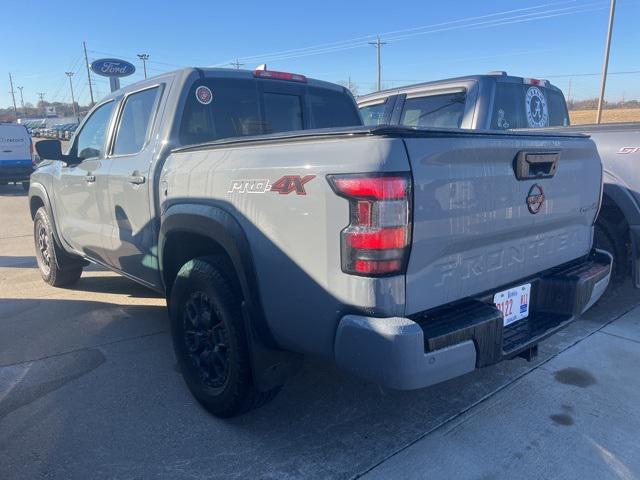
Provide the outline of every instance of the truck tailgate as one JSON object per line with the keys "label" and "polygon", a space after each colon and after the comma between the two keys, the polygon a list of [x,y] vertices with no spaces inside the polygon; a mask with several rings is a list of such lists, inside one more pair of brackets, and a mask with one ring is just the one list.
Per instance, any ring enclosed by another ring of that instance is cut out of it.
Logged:
{"label": "truck tailgate", "polygon": [[[440,134],[426,138],[418,135],[404,138],[412,170],[414,191],[412,244],[406,279],[406,311],[408,315],[460,299],[502,289],[537,273],[585,255],[591,250],[593,223],[597,212],[601,190],[601,163],[593,142],[587,138],[526,136],[514,134]],[[555,173],[548,178],[516,178],[517,160],[526,154],[529,160],[557,158]],[[539,153],[549,154],[542,157],[530,156]]]}

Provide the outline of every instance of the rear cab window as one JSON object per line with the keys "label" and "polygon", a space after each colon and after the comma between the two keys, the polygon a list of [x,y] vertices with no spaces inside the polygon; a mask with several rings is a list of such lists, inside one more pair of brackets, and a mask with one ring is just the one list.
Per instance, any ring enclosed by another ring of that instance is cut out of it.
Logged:
{"label": "rear cab window", "polygon": [[464,115],[466,96],[465,92],[453,92],[455,93],[436,94],[412,97],[407,98],[404,104],[400,122],[403,126],[422,128],[430,127],[453,128],[460,128]]}
{"label": "rear cab window", "polygon": [[491,129],[541,128],[549,126],[567,126],[569,122],[566,105],[563,95],[560,91],[540,85],[533,85],[516,83],[496,82],[496,86],[491,119]]}
{"label": "rear cab window", "polygon": [[180,143],[184,145],[207,142],[220,139],[309,129],[339,127],[358,126],[362,124],[356,105],[351,96],[343,91],[320,87],[304,83],[281,80],[238,78],[218,78],[212,77],[195,81],[188,91],[179,129]]}

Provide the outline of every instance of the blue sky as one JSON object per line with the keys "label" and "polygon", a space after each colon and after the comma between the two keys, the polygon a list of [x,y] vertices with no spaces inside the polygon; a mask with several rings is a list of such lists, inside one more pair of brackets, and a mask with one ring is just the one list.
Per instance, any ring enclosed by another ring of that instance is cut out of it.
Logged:
{"label": "blue sky", "polygon": [[[373,90],[376,79],[375,49],[366,43],[379,34],[387,44],[382,48],[383,85],[389,87],[493,70],[507,70],[510,74],[547,78],[567,92],[570,78],[572,98],[596,97],[600,78],[593,74],[601,71],[609,5],[609,0],[433,1],[382,2],[304,1],[249,2],[110,0],[91,7],[87,1],[39,2],[25,0],[8,2],[3,20],[4,46],[1,50],[0,106],[10,106],[8,72],[12,72],[15,86],[23,86],[24,102],[37,103],[37,92],[45,92],[47,101],[70,101],[70,93],[65,71],[75,71],[74,88],[82,104],[88,101],[88,84],[82,56],[82,40],[87,42],[90,60],[113,55],[133,62],[139,70],[122,84],[142,79],[142,67],[135,53],[150,53],[149,75],[186,66],[225,65],[237,58],[250,69],[265,61],[271,69],[295,72],[330,81],[353,80],[362,94]],[[618,0],[607,89],[607,99],[640,98],[640,27],[640,0]],[[108,81],[94,77],[99,96],[108,93]]]}

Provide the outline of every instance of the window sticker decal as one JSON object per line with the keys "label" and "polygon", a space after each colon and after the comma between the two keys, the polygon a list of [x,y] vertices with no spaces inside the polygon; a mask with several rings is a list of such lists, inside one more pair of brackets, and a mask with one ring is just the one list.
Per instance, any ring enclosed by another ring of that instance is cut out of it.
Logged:
{"label": "window sticker decal", "polygon": [[533,86],[528,89],[525,98],[526,115],[528,126],[532,128],[536,128],[547,127],[549,123],[548,107],[546,98],[543,92],[537,87]]}
{"label": "window sticker decal", "polygon": [[212,92],[208,87],[204,86],[200,86],[196,88],[195,95],[198,102],[204,105],[210,104],[213,98]]}
{"label": "window sticker decal", "polygon": [[498,111],[498,116],[497,123],[498,127],[503,129],[507,129],[511,128],[509,123],[505,118],[505,112],[501,107]]}

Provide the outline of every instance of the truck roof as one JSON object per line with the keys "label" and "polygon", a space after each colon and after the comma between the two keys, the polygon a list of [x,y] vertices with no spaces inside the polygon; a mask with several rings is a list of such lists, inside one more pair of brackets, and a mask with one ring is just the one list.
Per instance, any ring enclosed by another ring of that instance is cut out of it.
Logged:
{"label": "truck roof", "polygon": [[[109,94],[101,99],[101,102],[109,99],[116,98],[123,94],[133,91],[139,90],[147,86],[156,85],[164,79],[176,78],[178,77],[185,79],[195,72],[200,72],[206,77],[249,79],[255,79],[254,70],[225,68],[203,67],[189,67],[172,71],[142,80],[126,86]],[[306,85],[338,91],[342,92],[347,90],[346,88],[336,84],[324,81],[306,77]]]}
{"label": "truck roof", "polygon": [[[360,96],[357,99],[358,103],[362,103],[368,101],[413,91],[417,91],[434,86],[438,86],[450,83],[459,83],[473,81],[477,82],[490,81],[509,83],[522,83],[527,77],[514,76],[508,75],[506,72],[500,71],[483,74],[479,74],[456,77],[425,82],[383,90],[369,94]],[[546,81],[545,88],[562,92],[559,88]]]}

